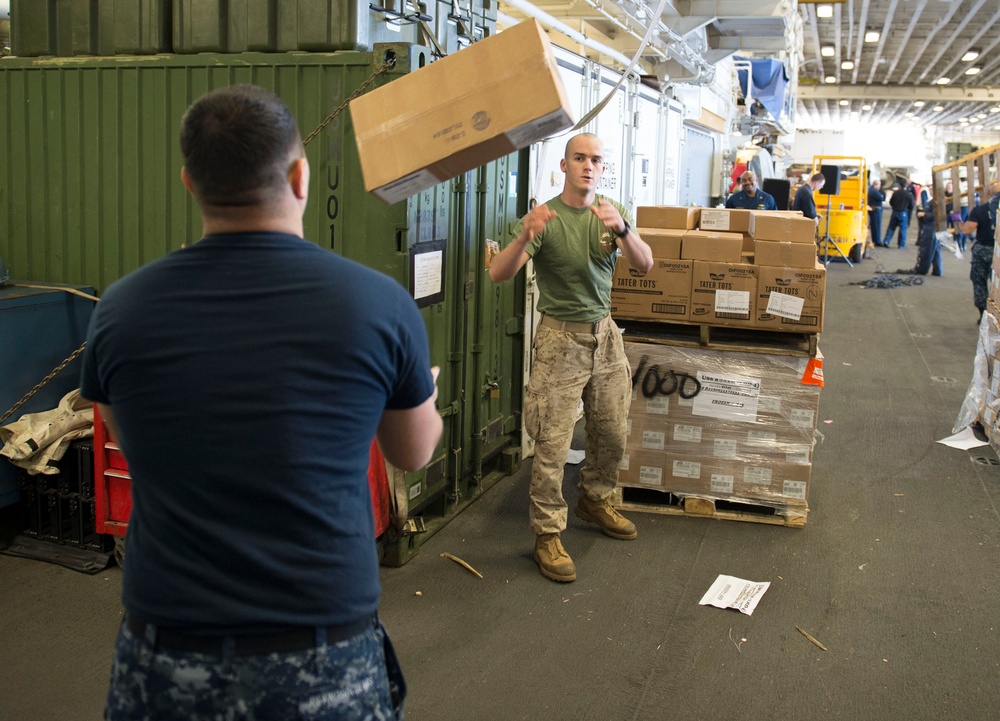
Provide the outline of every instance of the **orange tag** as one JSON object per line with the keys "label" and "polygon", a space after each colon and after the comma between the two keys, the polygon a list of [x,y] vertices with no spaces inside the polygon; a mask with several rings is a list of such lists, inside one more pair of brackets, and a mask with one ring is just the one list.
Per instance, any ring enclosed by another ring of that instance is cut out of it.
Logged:
{"label": "orange tag", "polygon": [[814,357],[809,359],[804,373],[802,379],[802,384],[807,385],[813,385],[821,387],[825,387],[823,367],[823,361],[822,357]]}

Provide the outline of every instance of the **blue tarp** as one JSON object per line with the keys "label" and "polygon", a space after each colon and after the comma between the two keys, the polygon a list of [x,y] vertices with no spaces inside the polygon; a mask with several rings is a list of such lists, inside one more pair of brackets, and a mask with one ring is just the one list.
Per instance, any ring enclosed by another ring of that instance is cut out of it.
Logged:
{"label": "blue tarp", "polygon": [[[780,118],[784,105],[784,96],[788,79],[783,63],[777,60],[769,59],[754,59],[735,56],[733,60],[750,62],[752,70],[752,90],[749,94],[752,98],[761,102],[776,121]],[[744,97],[747,97],[747,72],[739,69],[738,73],[739,81]]]}

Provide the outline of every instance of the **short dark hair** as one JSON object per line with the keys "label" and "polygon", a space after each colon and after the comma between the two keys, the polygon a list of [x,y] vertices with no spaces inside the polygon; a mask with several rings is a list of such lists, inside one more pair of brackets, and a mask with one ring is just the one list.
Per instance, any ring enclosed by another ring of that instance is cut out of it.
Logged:
{"label": "short dark hair", "polygon": [[809,182],[815,182],[823,180],[825,184],[825,175],[820,172],[812,175]]}
{"label": "short dark hair", "polygon": [[290,163],[303,154],[301,137],[290,110],[275,93],[254,85],[232,85],[208,92],[193,103],[186,112],[181,122],[180,143],[184,164],[200,203],[216,206],[248,206],[266,202],[270,193],[280,188],[286,181]]}

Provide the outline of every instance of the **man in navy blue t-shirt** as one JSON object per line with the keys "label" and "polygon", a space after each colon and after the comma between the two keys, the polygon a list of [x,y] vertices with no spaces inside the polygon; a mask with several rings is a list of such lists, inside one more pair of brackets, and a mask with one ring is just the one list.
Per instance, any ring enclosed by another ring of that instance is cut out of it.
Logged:
{"label": "man in navy blue t-shirt", "polygon": [[967,221],[961,223],[960,230],[967,235],[974,236],[975,240],[972,249],[970,276],[974,292],[974,303],[979,312],[980,322],[987,305],[989,279],[995,250],[995,239],[998,209],[998,201],[1000,201],[1000,181],[995,181],[990,188],[992,195],[987,203],[974,206],[969,212]]}
{"label": "man in navy blue t-shirt", "polygon": [[326,718],[394,718],[406,688],[376,612],[379,600],[378,563],[367,471],[373,436],[391,464],[414,471],[431,459],[442,430],[425,327],[411,295],[395,280],[323,249],[302,238],[310,172],[293,116],[276,94],[246,84],[211,91],[188,108],[181,125],[182,180],[198,204],[203,223],[203,239],[144,266],[108,287],[90,324],[81,380],[82,394],[96,403],[130,465],[133,501],[123,579],[124,622],[117,638],[106,716],[108,720],[222,718],[238,707],[249,718],[298,718],[305,708]]}

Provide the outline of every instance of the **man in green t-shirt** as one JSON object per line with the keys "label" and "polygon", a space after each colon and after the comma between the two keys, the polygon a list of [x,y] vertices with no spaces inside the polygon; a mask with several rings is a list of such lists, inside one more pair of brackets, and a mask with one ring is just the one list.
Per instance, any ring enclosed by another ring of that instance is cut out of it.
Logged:
{"label": "man in green t-shirt", "polygon": [[619,465],[624,452],[628,411],[631,395],[631,369],[625,355],[621,333],[609,314],[612,276],[619,249],[633,268],[645,272],[653,266],[651,249],[630,226],[626,210],[618,203],[595,193],[605,170],[603,142],[595,135],[586,132],[570,139],[560,166],[566,177],[561,195],[531,210],[514,229],[515,239],[491,261],[490,276],[495,283],[509,280],[532,258],[539,292],[537,308],[543,315],[534,339],[533,360],[524,413],[525,428],[535,443],[530,489],[529,523],[536,536],[534,556],[543,576],[563,583],[577,579],[574,563],[561,544],[560,533],[566,528],[568,507],[562,492],[563,470],[570,449],[578,405],[583,400],[586,423],[586,464],[580,474],[580,498],[574,513],[585,521],[596,523],[606,535],[627,541],[637,537],[636,526],[611,507],[609,498],[617,482]]}

